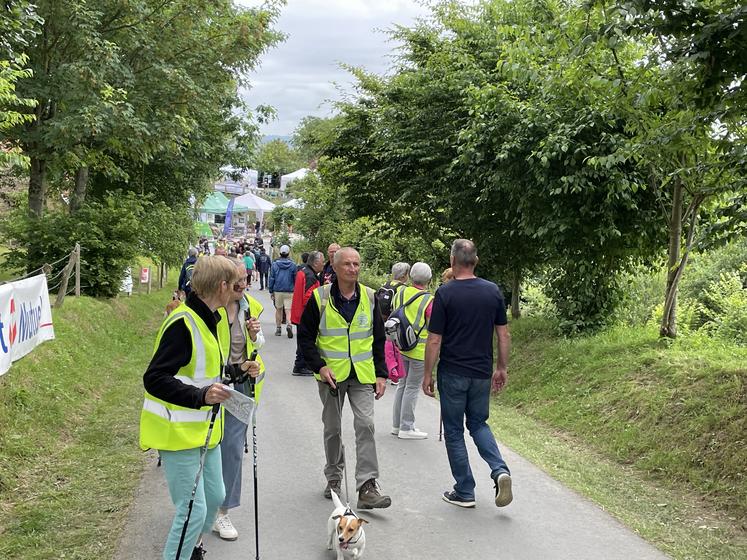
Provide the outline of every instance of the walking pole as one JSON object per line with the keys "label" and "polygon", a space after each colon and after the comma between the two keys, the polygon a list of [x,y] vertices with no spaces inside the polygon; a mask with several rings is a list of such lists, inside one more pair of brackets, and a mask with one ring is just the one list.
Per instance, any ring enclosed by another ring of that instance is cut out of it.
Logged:
{"label": "walking pole", "polygon": [[[258,511],[258,491],[257,468],[257,449],[256,426],[256,408],[252,416],[253,464],[254,505],[255,536],[256,560],[260,560],[259,547]],[[255,396],[256,378],[250,376],[249,381],[249,388],[250,396],[253,400]],[[256,360],[256,349],[251,356]]]}
{"label": "walking pole", "polygon": [[439,442],[442,441],[443,426],[442,413],[440,413],[439,416]]}
{"label": "walking pole", "polygon": [[200,459],[198,471],[196,475],[194,484],[192,490],[186,518],[181,534],[175,560],[179,560],[181,553],[189,522],[192,511],[196,493],[200,478],[204,467],[205,457],[211,437],[216,417],[220,409],[220,403],[213,404],[209,426],[205,443],[200,452]]}

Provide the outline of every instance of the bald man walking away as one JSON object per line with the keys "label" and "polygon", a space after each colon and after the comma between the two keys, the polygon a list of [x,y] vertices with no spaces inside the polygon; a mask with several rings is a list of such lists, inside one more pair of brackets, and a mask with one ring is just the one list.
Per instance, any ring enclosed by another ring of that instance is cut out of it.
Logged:
{"label": "bald man walking away", "polygon": [[[512,501],[512,482],[509,469],[501,455],[494,436],[487,422],[489,416],[490,394],[502,390],[507,380],[507,367],[510,342],[504,298],[499,288],[493,283],[475,276],[474,272],[478,259],[474,242],[464,239],[457,239],[451,247],[451,265],[454,276],[452,281],[441,286],[436,293],[430,318],[428,339],[426,343],[423,388],[426,395],[434,397],[432,372],[438,357],[438,387],[447,453],[455,483],[452,491],[443,492],[443,500],[458,507],[470,508],[475,506],[475,484],[464,439],[465,418],[467,428],[481,456],[490,466],[495,489],[495,505],[501,508]],[[498,358],[493,371],[493,332],[498,338]]]}

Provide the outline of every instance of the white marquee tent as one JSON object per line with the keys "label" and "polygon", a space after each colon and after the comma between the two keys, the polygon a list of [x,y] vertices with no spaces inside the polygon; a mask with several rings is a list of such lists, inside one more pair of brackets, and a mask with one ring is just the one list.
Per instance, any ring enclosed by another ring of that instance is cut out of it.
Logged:
{"label": "white marquee tent", "polygon": [[252,193],[247,193],[235,198],[234,204],[244,206],[250,211],[254,211],[257,215],[258,220],[263,221],[264,213],[273,211],[276,205]]}
{"label": "white marquee tent", "polygon": [[301,168],[291,173],[281,176],[280,181],[280,190],[284,191],[290,183],[296,180],[301,179],[311,172],[311,170],[307,168]]}

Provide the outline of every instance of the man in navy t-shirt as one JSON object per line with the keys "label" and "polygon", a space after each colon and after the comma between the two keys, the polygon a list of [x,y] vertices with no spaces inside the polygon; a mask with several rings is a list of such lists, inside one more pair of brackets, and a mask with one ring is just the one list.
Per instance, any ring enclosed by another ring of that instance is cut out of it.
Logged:
{"label": "man in navy t-shirt", "polygon": [[[455,278],[438,289],[434,299],[425,354],[425,374],[422,387],[426,395],[434,396],[432,370],[440,354],[437,380],[447,453],[452,473],[456,482],[452,491],[443,492],[443,501],[462,507],[475,507],[475,482],[470,466],[464,438],[465,416],[466,425],[481,456],[489,464],[495,487],[495,502],[498,507],[507,506],[512,500],[511,476],[508,467],[502,457],[491,429],[487,424],[491,391],[498,392],[504,388],[507,378],[507,366],[510,342],[504,298],[499,288],[493,283],[475,276],[474,271],[478,261],[474,242],[464,239],[457,239],[451,247],[451,265]],[[495,370],[493,366],[493,332],[498,337],[498,354]]]}

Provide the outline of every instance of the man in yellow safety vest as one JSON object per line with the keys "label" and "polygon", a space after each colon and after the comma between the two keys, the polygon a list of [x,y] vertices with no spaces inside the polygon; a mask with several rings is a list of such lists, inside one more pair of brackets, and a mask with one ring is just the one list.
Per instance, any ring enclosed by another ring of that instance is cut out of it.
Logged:
{"label": "man in yellow safety vest", "polygon": [[359,283],[360,256],[355,249],[348,247],[336,251],[332,265],[336,276],[332,283],[317,288],[305,308],[298,329],[299,342],[308,367],[314,371],[323,408],[324,441],[326,460],[324,473],[328,483],[323,495],[330,499],[332,489],[339,495],[344,466],[344,460],[341,436],[341,412],[345,397],[349,398],[354,416],[354,426],[356,437],[356,488],[358,492],[358,509],[386,508],[391,505],[390,497],[381,494],[376,480],[379,476],[374,431],[374,401],[383,396],[386,386],[387,372],[384,355],[384,327],[373,290]]}

